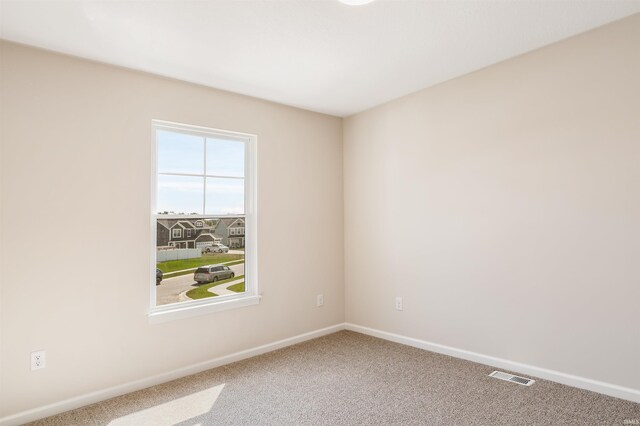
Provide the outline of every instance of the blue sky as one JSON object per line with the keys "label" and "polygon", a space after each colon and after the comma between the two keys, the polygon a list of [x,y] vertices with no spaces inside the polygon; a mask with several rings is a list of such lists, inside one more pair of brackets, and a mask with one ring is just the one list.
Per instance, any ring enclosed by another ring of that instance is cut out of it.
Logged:
{"label": "blue sky", "polygon": [[[224,177],[244,177],[244,143],[239,141],[195,136],[161,130],[157,132],[158,138],[157,157],[158,177],[157,212],[170,211],[177,213],[220,214],[244,214],[244,179],[230,179]],[[206,174],[220,177],[183,176],[171,175],[166,173],[196,174],[203,175],[205,171],[205,139],[206,141]],[[203,198],[207,203],[203,213]],[[206,199],[204,190],[206,178]]]}

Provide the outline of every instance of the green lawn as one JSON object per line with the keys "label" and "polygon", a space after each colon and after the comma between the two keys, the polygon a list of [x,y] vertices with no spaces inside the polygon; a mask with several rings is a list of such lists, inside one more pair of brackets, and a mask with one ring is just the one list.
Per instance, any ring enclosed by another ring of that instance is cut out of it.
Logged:
{"label": "green lawn", "polygon": [[[215,286],[233,281],[244,277],[244,274],[236,277],[203,285],[188,291],[186,294],[186,296],[192,299],[199,299],[217,296],[217,294],[209,292],[208,289]],[[231,287],[234,287],[238,284],[236,284]],[[236,291],[231,288],[230,290]],[[244,281],[242,284],[244,287]]]}
{"label": "green lawn", "polygon": [[227,289],[236,292],[244,292],[245,290],[245,285],[244,281],[239,283],[231,285],[232,286],[227,287]]}
{"label": "green lawn", "polygon": [[156,267],[164,273],[168,273],[188,269],[193,269],[201,266],[245,259],[243,254],[214,253],[216,254],[209,253],[205,254],[203,253],[202,257],[198,258],[158,262]]}

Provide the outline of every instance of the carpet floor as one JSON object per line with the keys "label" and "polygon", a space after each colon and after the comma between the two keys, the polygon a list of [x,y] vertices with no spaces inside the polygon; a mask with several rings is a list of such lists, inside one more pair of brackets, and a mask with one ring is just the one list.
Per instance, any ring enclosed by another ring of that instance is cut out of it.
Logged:
{"label": "carpet floor", "polygon": [[32,423],[36,425],[181,425],[186,426],[207,425],[479,425],[640,425],[640,404],[622,400],[538,379],[533,386],[528,387],[487,377],[495,368],[394,343],[349,331],[342,331],[330,335],[98,403]]}

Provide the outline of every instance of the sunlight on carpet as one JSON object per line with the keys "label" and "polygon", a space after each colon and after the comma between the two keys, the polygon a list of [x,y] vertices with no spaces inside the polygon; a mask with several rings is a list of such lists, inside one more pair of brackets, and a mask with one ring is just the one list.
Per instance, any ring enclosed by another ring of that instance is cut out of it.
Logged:
{"label": "sunlight on carpet", "polygon": [[108,425],[113,426],[168,425],[173,425],[202,415],[210,411],[225,385],[225,383],[217,386],[189,395],[149,408],[129,414],[113,420]]}

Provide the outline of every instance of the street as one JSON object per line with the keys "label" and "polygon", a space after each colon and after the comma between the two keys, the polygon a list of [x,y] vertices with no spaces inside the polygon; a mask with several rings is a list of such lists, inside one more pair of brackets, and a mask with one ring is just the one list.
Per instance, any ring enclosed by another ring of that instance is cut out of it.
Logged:
{"label": "street", "polygon": [[[194,272],[191,273],[171,278],[167,278],[162,281],[160,285],[156,286],[156,295],[157,305],[162,305],[179,302],[179,295],[185,291],[199,287],[193,279]],[[240,264],[228,266],[234,272],[236,277],[244,274],[244,263]]]}

